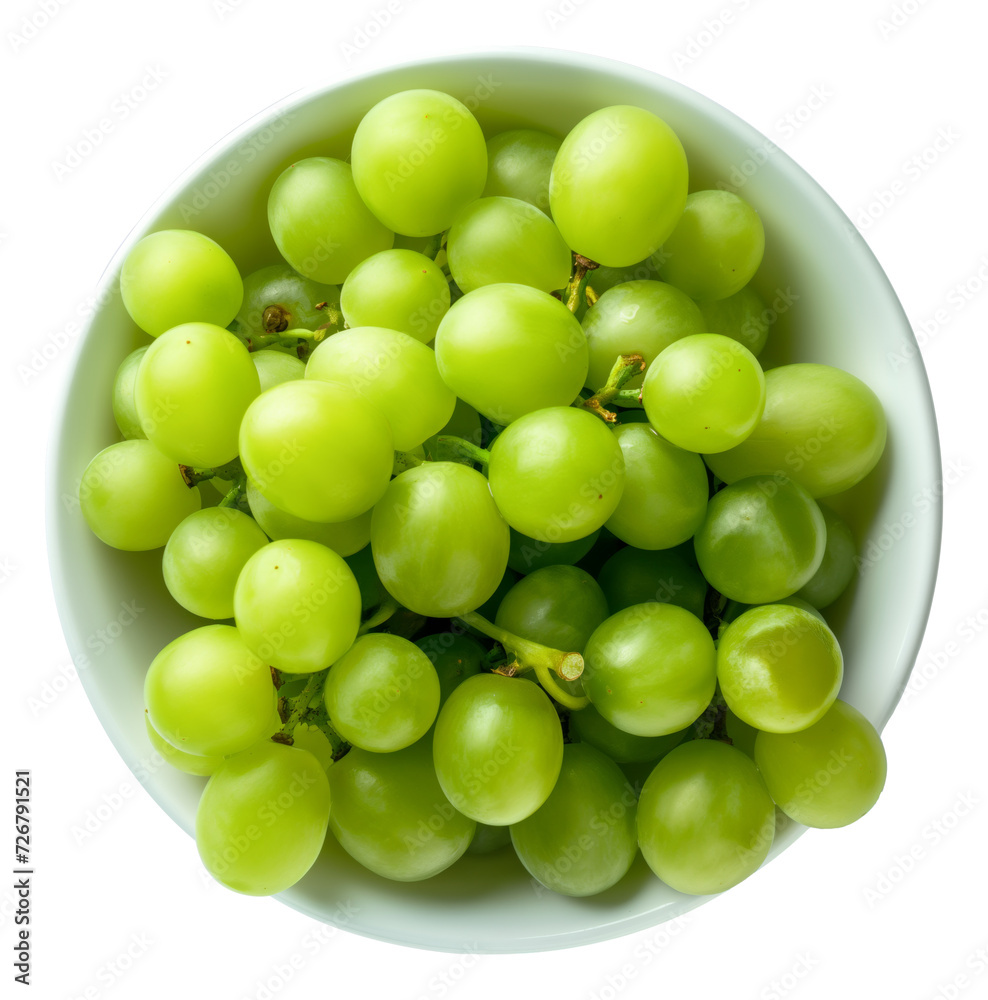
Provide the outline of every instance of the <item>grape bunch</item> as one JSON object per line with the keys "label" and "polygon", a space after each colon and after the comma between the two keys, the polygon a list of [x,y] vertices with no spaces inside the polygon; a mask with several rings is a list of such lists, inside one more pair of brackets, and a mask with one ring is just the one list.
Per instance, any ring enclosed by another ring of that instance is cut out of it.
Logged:
{"label": "grape bunch", "polygon": [[243,277],[228,252],[203,233],[156,231],[134,246],[119,275],[124,307],[151,340],[121,361],[111,403],[122,438],[92,458],[80,482],[80,508],[95,535],[118,550],[162,550],[162,576],[172,598],[204,623],[167,644],[148,667],[144,689],[148,740],[175,768],[207,778],[195,824],[203,864],[220,883],[245,894],[279,893],[306,875],[330,832],[361,865],[390,880],[426,880],[471,853],[513,848],[533,879],[558,893],[585,897],[618,884],[640,850],[657,877],[682,893],[719,893],[749,876],[767,857],[780,815],[813,827],[841,827],[868,812],[884,786],[886,759],[874,726],[840,696],[845,664],[823,613],[853,583],[857,543],[839,513],[818,501],[855,487],[878,463],[887,425],[879,398],[852,374],[817,362],[761,368],[770,315],[753,283],[767,239],[756,209],[726,190],[689,191],[688,157],[673,130],[650,110],[622,105],[596,110],[560,139],[531,129],[485,136],[473,114],[450,94],[416,89],[382,99],[358,124],[348,160],[313,155],[290,164],[266,191],[270,231],[282,259]]}

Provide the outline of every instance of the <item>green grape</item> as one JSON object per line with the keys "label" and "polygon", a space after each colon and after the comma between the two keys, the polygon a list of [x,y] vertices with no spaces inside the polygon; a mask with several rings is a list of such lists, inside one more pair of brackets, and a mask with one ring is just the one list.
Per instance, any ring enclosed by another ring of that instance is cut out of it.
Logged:
{"label": "green grape", "polygon": [[354,575],[359,587],[361,597],[362,613],[377,607],[387,598],[387,593],[378,576],[374,563],[371,548],[369,544],[364,548],[345,559]]}
{"label": "green grape", "polygon": [[306,364],[298,358],[279,351],[267,349],[254,352],[250,355],[258,374],[261,393],[285,382],[305,378]]}
{"label": "green grape", "polygon": [[572,565],[580,561],[593,547],[600,535],[600,529],[571,542],[554,543],[537,540],[512,529],[508,564],[510,568],[521,574],[526,574],[548,566],[561,565]]}
{"label": "green grape", "polygon": [[[519,581],[520,575],[507,567],[501,580],[492,596],[476,609],[477,613],[489,621],[493,622],[502,601],[507,594]],[[483,639],[488,638],[483,634],[469,625],[465,625],[468,632]]]}
{"label": "green grape", "polygon": [[756,211],[737,194],[718,189],[693,192],[687,197],[684,212],[674,230],[662,245],[661,279],[679,288],[694,299],[720,300],[738,293],[751,279],[761,264],[765,243],[764,227]]}
{"label": "green grape", "polygon": [[578,395],[586,380],[588,352],[587,343],[579,322],[561,301],[542,291],[520,284],[494,284],[479,288],[455,302],[441,324],[434,343],[440,374],[453,391],[487,418],[501,427],[532,411],[551,406],[569,406]]}
{"label": "green grape", "polygon": [[348,276],[341,293],[341,307],[349,327],[381,327],[402,332],[428,344],[435,336],[440,322],[450,307],[450,291],[447,278],[433,260],[421,253],[399,248],[382,251],[359,263]]}
{"label": "green grape", "polygon": [[274,541],[259,549],[246,563],[237,581],[234,596],[235,619],[244,641],[251,650],[277,669],[293,673],[310,673],[322,670],[338,659],[354,643],[360,623],[361,602],[359,588],[351,570],[338,553],[314,541],[296,539]]}
{"label": "green grape", "polygon": [[214,773],[224,761],[223,756],[201,756],[188,753],[173,746],[165,740],[155,731],[145,710],[145,726],[148,739],[153,749],[170,765],[183,772],[199,776],[208,776]]}
{"label": "green grape", "polygon": [[269,735],[276,699],[269,666],[249,649],[237,629],[227,625],[206,625],[180,636],[164,647],[153,660],[145,679],[144,696],[150,723],[160,736],[175,747],[188,753],[206,756],[224,756],[242,751]]}
{"label": "green grape", "polygon": [[613,432],[622,452],[625,468],[625,481],[620,500],[605,525],[612,533],[630,545],[643,549],[666,549],[682,543],[692,537],[703,520],[708,498],[707,470],[699,456],[673,445],[644,423],[626,423],[615,427]]}
{"label": "green grape", "polygon": [[147,346],[142,346],[128,354],[118,368],[114,380],[112,399],[112,409],[115,421],[122,435],[127,439],[144,439],[146,435],[141,427],[135,400],[135,388],[137,373],[142,359],[147,350]]}
{"label": "green grape", "polygon": [[476,827],[475,821],[459,813],[448,801],[439,785],[432,760],[431,740],[425,739],[394,753],[380,754],[354,748],[329,771],[333,800],[329,826],[343,848],[361,864],[382,877],[405,882],[427,879],[446,869],[462,856],[471,843]]}
{"label": "green grape", "polygon": [[515,421],[493,443],[488,471],[491,493],[508,525],[537,540],[556,543],[580,540],[602,526],[613,513],[621,497],[625,479],[625,466],[619,442],[604,422],[586,410],[560,406],[534,411]]}
{"label": "green grape", "polygon": [[648,368],[641,396],[650,424],[665,438],[683,449],[694,452],[717,453],[734,447],[751,434],[761,417],[765,403],[765,377],[757,359],[739,342],[717,334],[696,334],[684,338],[667,347]]}
{"label": "green grape", "polygon": [[486,478],[467,466],[446,462],[435,462],[413,468],[394,479],[372,513],[371,542],[375,566],[387,591],[403,606],[426,617],[452,617],[477,609],[494,593],[505,571],[509,546],[509,531],[492,499]]}
{"label": "green grape", "polygon": [[176,326],[159,336],[148,349],[141,362],[135,384],[135,400],[143,431],[156,448],[168,457],[184,465],[206,468],[223,465],[238,455],[238,428],[247,408],[260,392],[259,376],[244,345],[230,332],[212,324],[196,322]]}
{"label": "green grape", "polygon": [[[461,399],[457,398],[452,416],[443,428],[436,434],[427,439],[423,444],[424,451],[431,457],[437,454],[439,436],[450,435],[464,439],[479,447],[483,438],[480,418],[475,409]],[[472,466],[472,462],[469,458],[458,456],[451,460]]]}
{"label": "green grape", "polygon": [[269,194],[267,212],[271,233],[278,250],[295,271],[308,278],[324,284],[337,285],[342,283],[356,265],[374,253],[391,248],[395,235],[375,217],[361,198],[350,165],[340,160],[326,157],[311,157],[292,164],[277,178]]}
{"label": "green grape", "polygon": [[262,742],[230,759],[212,776],[203,793],[196,815],[195,840],[204,866],[217,881],[231,889],[249,895],[272,895],[290,887],[302,878],[317,859],[324,842],[330,816],[330,788],[326,773],[310,752],[275,742]]}
{"label": "green grape", "polygon": [[714,301],[697,301],[703,317],[705,330],[732,338],[742,344],[757,358],[767,342],[773,315],[758,292],[749,284],[733,295]]}
{"label": "green grape", "polygon": [[636,801],[634,791],[617,765],[590,745],[569,744],[564,747],[562,764],[557,782],[545,803],[532,815],[511,826],[511,839],[517,855],[527,870],[539,883],[556,892],[577,897],[597,894],[616,884],[628,871],[637,853],[637,842],[635,821]]}
{"label": "green grape", "polygon": [[618,267],[630,266],[654,253],[673,231],[682,215],[688,191],[688,164],[683,147],[673,130],[655,114],[637,107],[622,105],[598,109],[575,126],[563,141],[554,162],[550,182],[551,213],[570,248],[603,265]]}
{"label": "green grape", "polygon": [[[729,600],[719,616],[724,626],[731,623],[753,607],[763,607],[769,605],[761,604],[755,605]],[[825,625],[827,625],[825,617],[814,607],[808,602],[794,595],[789,597],[778,599],[768,604],[773,605],[785,605],[800,609],[809,613]]]}
{"label": "green grape", "polygon": [[638,841],[646,861],[655,874],[674,890],[695,895],[704,895],[727,890],[755,872],[765,860],[775,836],[775,807],[755,764],[740,751],[720,741],[696,740],[682,744],[660,761],[641,789],[637,814]]}
{"label": "green grape", "polygon": [[[589,347],[589,365],[586,385],[595,391],[603,387],[619,355],[639,353],[648,366],[668,346],[683,337],[704,332],[705,326],[699,307],[682,292],[670,285],[655,280],[632,280],[619,284],[603,292],[598,300],[585,314],[582,323]],[[625,382],[625,388],[640,388],[643,382],[644,375],[637,375]]]}
{"label": "green grape", "polygon": [[575,564],[584,569],[596,578],[606,561],[619,550],[625,547],[625,543],[612,534],[605,526],[600,531],[596,540],[588,553]]}
{"label": "green grape", "polygon": [[236,319],[240,334],[247,338],[296,329],[314,330],[332,322],[340,304],[340,289],[334,284],[324,284],[298,274],[292,267],[284,264],[275,264],[253,272],[244,279],[244,300]]}
{"label": "green grape", "polygon": [[299,749],[308,751],[318,762],[323,769],[328,771],[334,762],[333,758],[334,752],[332,744],[324,731],[316,725],[310,725],[299,722],[292,731],[293,746]]}
{"label": "green grape", "polygon": [[729,483],[754,475],[782,475],[795,480],[815,497],[831,496],[855,485],[875,467],[884,450],[888,427],[880,400],[868,386],[846,371],[825,365],[804,363],[783,366],[766,372],[766,401],[762,419],[748,438],[732,450],[709,456],[706,463],[719,478]]}
{"label": "green grape", "polygon": [[835,828],[852,823],[868,812],[877,800],[885,784],[887,763],[881,739],[869,720],[847,703],[837,700],[819,722],[797,733],[781,734],[759,733],[755,741],[755,760],[773,797],[783,811],[795,821],[815,828]]}
{"label": "green grape", "polygon": [[533,205],[546,214],[550,213],[549,184],[553,162],[562,141],[546,132],[527,129],[518,129],[500,133],[487,140],[488,169],[486,183],[482,193],[484,197],[503,196],[523,200]]}
{"label": "green grape", "polygon": [[736,716],[730,709],[726,709],[724,724],[726,733],[733,745],[751,759],[754,760],[754,743],[759,731]]}
{"label": "green grape", "polygon": [[454,689],[467,678],[481,672],[486,664],[486,650],[482,645],[469,635],[453,632],[441,632],[416,640],[415,645],[426,654],[433,666],[439,679],[440,691],[439,707],[444,704]]}
{"label": "green grape", "polygon": [[679,745],[687,735],[689,729],[683,729],[666,735],[653,737],[641,736],[625,732],[608,722],[591,704],[583,709],[571,713],[569,719],[569,738],[592,746],[619,764],[655,761]]}
{"label": "green grape", "polygon": [[479,287],[497,283],[518,283],[550,292],[566,286],[572,269],[572,255],[557,228],[542,211],[525,201],[504,197],[488,197],[472,202],[457,214],[447,236],[447,252],[451,275],[461,290],[467,293]]}
{"label": "green grape", "polygon": [[466,853],[472,855],[484,856],[507,847],[511,845],[510,826],[491,826],[481,823],[476,823],[476,832]]}
{"label": "green grape", "polygon": [[560,721],[547,695],[538,685],[487,673],[465,679],[452,693],[437,718],[433,744],[435,768],[444,794],[459,811],[481,823],[498,826],[514,824],[529,816],[546,801],[559,775],[564,751]]}
{"label": "green grape", "polygon": [[79,493],[80,508],[89,527],[100,540],[112,547],[129,551],[142,551],[162,547],[179,523],[201,506],[201,496],[197,487],[189,488],[175,462],[168,459],[146,440],[129,440],[114,444],[98,453],[87,466],[80,480]]}
{"label": "green grape", "polygon": [[504,597],[496,613],[496,624],[507,631],[550,648],[581,653],[593,631],[609,616],[607,601],[597,582],[585,571],[574,566],[556,565],[537,570],[522,578]]}
{"label": "green grape", "polygon": [[794,593],[811,579],[821,564],[826,542],[826,528],[822,513],[810,494],[798,484],[783,478],[752,477],[738,481],[716,493],[709,502],[705,519],[694,538],[697,559],[703,575],[716,590],[730,599],[749,604],[762,604],[774,602]]}
{"label": "green grape", "polygon": [[826,545],[823,560],[813,577],[799,590],[798,595],[817,608],[828,608],[845,590],[855,575],[856,569],[857,546],[850,528],[836,513],[823,504],[819,504],[826,526]]}
{"label": "green grape", "polygon": [[388,486],[394,457],[391,427],[382,411],[348,387],[316,379],[288,381],[260,395],[247,410],[240,428],[240,457],[249,478],[272,504],[295,516],[310,521],[350,521],[374,506]]}
{"label": "green grape", "polygon": [[717,654],[718,682],[726,703],[735,715],[760,731],[779,733],[798,732],[819,721],[836,699],[843,676],[843,659],[837,640],[828,627],[812,614],[799,608],[783,604],[771,604],[751,609],[733,621],[720,635]]}
{"label": "green grape", "polygon": [[385,98],[367,112],[358,126],[351,146],[352,177],[365,203],[381,221],[396,232],[411,236],[425,236],[447,230],[458,210],[481,195],[487,173],[487,154],[482,129],[466,106],[452,96],[435,90],[418,89],[401,92]]}
{"label": "green grape", "polygon": [[171,596],[185,609],[201,617],[213,619],[232,619],[234,612],[234,591],[239,574],[250,557],[268,542],[266,535],[252,518],[237,509],[216,507],[196,511],[183,520],[172,533],[164,549],[162,567],[164,581]]}
{"label": "green grape", "polygon": [[164,230],[146,236],[130,251],[123,265],[120,276],[121,297],[126,310],[137,325],[154,338],[176,326],[191,322],[209,323],[225,328],[237,314],[243,298],[243,284],[237,267],[223,248],[203,234],[188,230]]}
{"label": "green grape", "polygon": [[701,620],[686,610],[671,604],[651,602],[629,607],[609,617],[594,631],[584,651],[585,668],[582,677],[585,692],[602,716],[617,728],[639,736],[663,736],[680,730],[694,722],[706,708],[715,692],[716,659],[713,641]]}
{"label": "green grape", "polygon": [[686,543],[677,547],[657,551],[643,550],[629,546],[618,550],[605,562],[598,575],[598,581],[606,597],[611,615],[631,606],[653,601],[678,605],[702,620],[708,586],[698,568],[692,544]]}
{"label": "green grape", "polygon": [[440,377],[434,352],[430,348],[407,334],[375,327],[356,327],[336,334],[318,346],[307,363],[306,378],[334,382],[349,386],[380,410],[391,424],[395,449],[406,451],[419,445],[443,427],[452,415],[456,397]]}
{"label": "green grape", "polygon": [[370,538],[371,510],[367,511],[350,520],[338,522],[316,522],[303,519],[281,510],[271,503],[262,495],[253,481],[248,479],[246,493],[251,512],[257,523],[271,540],[294,539],[306,539],[328,547],[342,556],[351,556],[369,544]]}
{"label": "green grape", "polygon": [[440,255],[443,233],[432,234],[423,236],[409,236],[397,233],[395,235],[394,248],[408,250],[428,256],[432,261],[437,261]]}
{"label": "green grape", "polygon": [[409,746],[423,736],[434,723],[439,707],[440,691],[438,676],[429,658],[411,641],[400,636],[383,633],[370,633],[359,638],[333,666],[328,675],[325,687],[325,703],[334,729],[352,745],[376,752],[391,752]]}
{"label": "green grape", "polygon": [[589,276],[589,284],[599,298],[607,291],[620,284],[633,281],[658,281],[658,265],[656,260],[657,255],[652,255],[637,263],[624,267],[615,268],[604,266],[600,266],[592,270]]}

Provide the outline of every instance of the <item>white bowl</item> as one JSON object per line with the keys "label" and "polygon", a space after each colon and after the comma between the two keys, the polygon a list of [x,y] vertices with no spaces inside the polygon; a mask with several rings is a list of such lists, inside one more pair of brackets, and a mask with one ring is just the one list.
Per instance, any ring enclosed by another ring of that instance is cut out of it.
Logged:
{"label": "white bowl", "polygon": [[[74,500],[80,476],[92,455],[117,438],[109,403],[115,367],[132,347],[145,340],[128,318],[116,291],[119,268],[133,245],[147,233],[164,228],[198,228],[225,246],[245,274],[279,259],[267,229],[265,206],[269,186],[284,167],[305,155],[347,156],[351,136],[362,114],[381,98],[406,88],[427,87],[450,92],[472,107],[488,135],[509,127],[537,127],[563,134],[587,113],[611,104],[635,104],[658,113],[677,131],[688,153],[693,190],[732,179],[764,219],[768,249],[756,282],[770,304],[778,297],[780,309],[766,363],[802,360],[830,363],[857,374],[879,394],[889,418],[889,446],[877,471],[837,504],[850,520],[866,553],[871,553],[852,589],[829,614],[845,652],[846,674],[842,695],[882,727],[898,701],[919,649],[934,588],[941,530],[940,508],[925,509],[918,498],[942,479],[935,419],[927,378],[906,317],[883,271],[847,217],[807,174],[760,133],[705,97],[650,72],[593,57],[556,51],[523,50],[431,60],[387,70],[291,98],[265,111],[220,142],[158,200],[121,247],[103,277],[98,307],[81,341],[49,457],[48,528],[51,571],[62,626],[94,709],[123,758],[163,808],[190,834],[202,781],[159,764],[145,738],[142,691],[145,669],[159,649],[177,634],[203,622],[179,611],[161,583],[160,552],[131,555],[107,548],[90,533]],[[302,882],[279,898],[319,920],[389,942],[450,951],[521,952],[586,944],[654,926],[706,901],[676,893],[651,876],[640,859],[622,884],[595,898],[572,899],[539,889],[508,850],[485,858],[466,857],[436,879],[414,884],[391,883],[361,868],[341,851],[329,834],[325,854]],[[770,858],[790,846],[802,830],[792,823],[777,835]],[[887,358],[910,344],[912,361],[896,367]]]}

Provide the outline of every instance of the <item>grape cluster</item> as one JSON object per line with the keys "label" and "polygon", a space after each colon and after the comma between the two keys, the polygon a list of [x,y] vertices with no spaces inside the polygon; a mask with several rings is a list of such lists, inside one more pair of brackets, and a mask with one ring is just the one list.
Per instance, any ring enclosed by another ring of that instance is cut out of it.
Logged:
{"label": "grape cluster", "polygon": [[766,238],[756,209],[725,190],[688,191],[688,159],[674,131],[650,110],[608,106],[580,121],[564,139],[525,129],[485,137],[471,111],[449,94],[415,89],[382,99],[357,126],[349,161],[316,155],[291,164],[267,191],[270,232],[283,260],[243,277],[225,250],[201,232],[166,230],[144,237],[128,256],[119,279],[127,312],[152,339],[122,361],[114,383],[113,412],[124,439],[93,457],[79,485],[82,514],[103,543],[132,552],[163,547],[162,576],[173,599],[206,622],[164,646],[148,668],[144,693],[149,741],[177,769],[209,777],[197,812],[196,841],[208,871],[240,893],[275,894],[299,880],[319,856],[327,830],[368,870],[397,881],[428,879],[470,851],[482,854],[511,844],[534,879],[558,893],[583,897],[622,880],[639,849],[658,878],[686,894],[720,892],[756,871],[772,846],[778,812],[813,827],[843,826],[872,807],[885,783],[885,755],[874,727],[839,696],[845,664],[822,613],[853,581],[857,547],[848,525],[818,500],[850,489],[873,469],[885,449],[886,421],[877,396],[853,375],[818,362],[763,369],[758,358],[771,330],[753,280]]}

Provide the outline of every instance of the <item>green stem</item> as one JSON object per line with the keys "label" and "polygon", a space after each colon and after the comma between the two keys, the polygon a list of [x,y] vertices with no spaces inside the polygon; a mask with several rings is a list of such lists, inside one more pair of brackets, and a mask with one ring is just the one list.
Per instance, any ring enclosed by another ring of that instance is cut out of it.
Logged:
{"label": "green stem", "polygon": [[583,672],[584,663],[582,655],[576,652],[566,652],[548,647],[523,638],[497,626],[475,612],[469,612],[459,616],[459,620],[498,642],[515,657],[515,661],[503,672],[510,676],[530,670],[534,671],[541,685],[558,701],[566,707],[576,710],[586,707],[588,699],[569,694],[556,683],[554,675],[569,681],[577,680]]}
{"label": "green stem", "polygon": [[393,616],[400,606],[390,595],[384,599],[379,607],[369,619],[360,625],[358,631],[358,635],[363,635],[379,625],[387,621]]}
{"label": "green stem", "polygon": [[490,459],[490,452],[464,439],[450,435],[440,435],[437,440],[437,453],[441,458],[445,455],[459,455],[484,466],[488,466]]}
{"label": "green stem", "polygon": [[427,460],[419,457],[410,452],[395,451],[394,456],[393,472],[396,475],[415,467],[426,463]]}
{"label": "green stem", "polygon": [[563,292],[562,299],[564,303],[570,311],[575,313],[584,302],[591,304],[586,293],[589,272],[599,267],[599,264],[579,254],[574,254],[574,268],[572,276]]}
{"label": "green stem", "polygon": [[302,719],[303,715],[309,710],[312,699],[317,693],[321,684],[325,679],[326,671],[319,671],[310,675],[302,691],[290,700],[288,713],[281,730],[272,737],[276,742],[292,745],[294,729]]}
{"label": "green stem", "polygon": [[[607,408],[622,392],[624,384],[634,377],[643,373],[645,369],[645,361],[641,354],[633,353],[619,356],[612,368],[606,384],[589,398],[575,403],[580,407],[585,408],[610,424],[616,422],[616,414]],[[640,396],[640,390],[623,390],[629,394],[633,393]],[[635,405],[641,405],[640,401]]]}
{"label": "green stem", "polygon": [[246,502],[246,476],[241,476],[234,484],[232,488],[227,492],[217,506],[226,508],[243,509]]}
{"label": "green stem", "polygon": [[300,328],[262,334],[246,338],[245,343],[249,351],[254,352],[276,345],[295,348],[303,346],[309,347],[317,345],[335,330],[330,330],[331,323],[313,330]]}
{"label": "green stem", "polygon": [[245,473],[239,458],[236,458],[224,465],[213,468],[195,468],[179,464],[179,468],[185,482],[190,488],[204,481],[216,478],[229,481],[236,481],[244,477]]}

